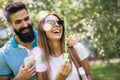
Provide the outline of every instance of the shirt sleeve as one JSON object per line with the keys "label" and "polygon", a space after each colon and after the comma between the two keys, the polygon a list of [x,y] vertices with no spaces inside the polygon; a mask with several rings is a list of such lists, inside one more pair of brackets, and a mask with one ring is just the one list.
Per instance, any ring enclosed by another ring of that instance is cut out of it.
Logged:
{"label": "shirt sleeve", "polygon": [[87,53],[87,49],[85,49],[85,47],[80,43],[78,43],[73,46],[77,52],[79,57],[80,57],[81,60],[83,60],[89,56],[88,51]]}
{"label": "shirt sleeve", "polygon": [[9,76],[13,73],[12,72],[8,65],[4,56],[6,54],[2,53],[4,52],[0,50],[0,76]]}

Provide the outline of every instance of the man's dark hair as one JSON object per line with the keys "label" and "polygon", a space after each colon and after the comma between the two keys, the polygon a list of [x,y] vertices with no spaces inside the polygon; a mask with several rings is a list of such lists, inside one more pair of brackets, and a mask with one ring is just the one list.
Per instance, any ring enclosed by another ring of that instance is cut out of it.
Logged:
{"label": "man's dark hair", "polygon": [[5,7],[4,12],[5,16],[7,19],[7,21],[11,22],[10,19],[10,15],[17,12],[18,11],[23,10],[21,9],[25,9],[27,12],[27,9],[24,3],[20,2],[14,2],[9,4]]}

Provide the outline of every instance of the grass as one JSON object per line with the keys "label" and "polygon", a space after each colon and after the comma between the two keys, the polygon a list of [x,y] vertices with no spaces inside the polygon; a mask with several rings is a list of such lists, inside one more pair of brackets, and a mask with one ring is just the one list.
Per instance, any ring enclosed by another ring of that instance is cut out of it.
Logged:
{"label": "grass", "polygon": [[112,63],[111,65],[104,63],[102,64],[97,64],[91,65],[91,71],[93,79],[94,80],[120,80],[120,63]]}

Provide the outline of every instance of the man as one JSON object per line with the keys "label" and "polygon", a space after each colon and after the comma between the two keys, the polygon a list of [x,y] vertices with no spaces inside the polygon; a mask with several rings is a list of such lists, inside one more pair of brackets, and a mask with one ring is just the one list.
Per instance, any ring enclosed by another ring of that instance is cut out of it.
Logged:
{"label": "man", "polygon": [[[8,80],[12,77],[13,80],[37,80],[37,78],[35,76],[36,72],[35,71],[34,62],[36,61],[32,61],[27,67],[24,67],[24,58],[28,56],[29,55],[29,51],[35,47],[36,45],[37,47],[37,35],[38,35],[37,31],[33,30],[33,29],[30,18],[29,18],[27,9],[25,5],[21,2],[15,2],[10,4],[5,7],[5,15],[7,19],[8,23],[12,28],[14,30],[15,34],[4,46],[4,47],[1,48],[0,53],[0,80]],[[76,42],[69,41],[70,45],[71,45]]]}

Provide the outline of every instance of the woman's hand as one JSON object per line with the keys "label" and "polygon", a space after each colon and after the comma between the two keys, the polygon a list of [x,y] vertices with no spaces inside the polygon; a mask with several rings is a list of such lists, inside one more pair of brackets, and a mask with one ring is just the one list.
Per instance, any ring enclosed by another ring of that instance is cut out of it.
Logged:
{"label": "woman's hand", "polygon": [[66,80],[66,79],[72,70],[72,66],[70,62],[71,61],[67,61],[63,63],[60,68],[55,78],[55,80]]}

